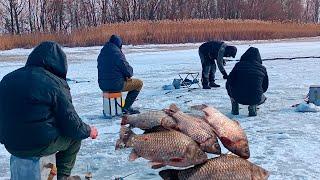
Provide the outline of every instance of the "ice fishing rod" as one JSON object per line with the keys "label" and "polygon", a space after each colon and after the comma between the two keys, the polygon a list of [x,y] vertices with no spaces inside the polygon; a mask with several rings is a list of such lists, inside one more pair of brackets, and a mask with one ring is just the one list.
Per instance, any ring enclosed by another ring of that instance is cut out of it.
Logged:
{"label": "ice fishing rod", "polygon": [[117,177],[113,180],[123,180],[128,177],[137,173],[138,172],[134,172],[132,173],[122,177]]}
{"label": "ice fishing rod", "polygon": [[[284,60],[288,60],[303,59],[311,59],[311,58],[315,59],[319,59],[320,57],[320,56],[303,56],[299,57],[284,57],[274,58],[270,58],[262,59],[262,61],[269,61]],[[227,61],[240,61],[240,59],[233,60],[229,59],[224,59]]]}
{"label": "ice fishing rod", "polygon": [[[145,107],[140,108],[138,109],[146,110],[155,111],[159,111],[159,109],[151,108]],[[161,109],[160,108],[160,110],[161,110]]]}

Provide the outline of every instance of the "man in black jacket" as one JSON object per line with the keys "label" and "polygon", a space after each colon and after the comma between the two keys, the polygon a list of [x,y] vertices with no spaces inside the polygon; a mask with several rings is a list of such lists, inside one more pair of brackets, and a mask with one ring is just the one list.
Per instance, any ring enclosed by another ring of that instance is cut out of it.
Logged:
{"label": "man in black jacket", "polygon": [[43,42],[33,50],[29,56],[25,66],[6,75],[0,82],[0,141],[11,154],[18,157],[40,157],[56,153],[56,159],[58,171],[58,179],[71,179],[70,175],[76,159],[76,157],[81,145],[81,140],[91,137],[94,140],[97,136],[97,129],[86,124],[80,119],[73,106],[69,87],[66,81],[67,67],[67,60],[65,54],[57,43],[53,42]]}
{"label": "man in black jacket", "polygon": [[124,114],[136,114],[140,111],[132,109],[132,105],[137,97],[142,88],[143,84],[141,80],[132,78],[133,74],[133,69],[126,60],[125,56],[122,51],[122,41],[120,37],[115,35],[111,35],[110,40],[103,46],[97,60],[98,62],[98,81],[100,89],[104,92],[122,92],[129,91],[126,97],[125,104],[122,110]]}
{"label": "man in black jacket", "polygon": [[249,105],[248,109],[249,111],[249,116],[256,116],[257,105],[259,105],[265,102],[266,98],[263,93],[267,92],[269,82],[267,73],[266,68],[262,65],[262,61],[258,48],[250,47],[242,56],[239,63],[238,62],[230,73],[226,85],[226,87],[232,103],[232,114],[237,115],[239,114],[239,107],[238,103],[245,105]]}
{"label": "man in black jacket", "polygon": [[233,46],[227,46],[224,42],[216,41],[208,41],[210,42],[203,43],[199,48],[199,55],[201,60],[202,66],[202,83],[203,89],[209,89],[212,87],[220,87],[220,85],[216,84],[215,81],[216,64],[215,61],[216,59],[219,70],[222,74],[224,79],[227,79],[228,76],[223,66],[224,65],[224,61],[223,57],[235,57],[237,52],[237,48]]}

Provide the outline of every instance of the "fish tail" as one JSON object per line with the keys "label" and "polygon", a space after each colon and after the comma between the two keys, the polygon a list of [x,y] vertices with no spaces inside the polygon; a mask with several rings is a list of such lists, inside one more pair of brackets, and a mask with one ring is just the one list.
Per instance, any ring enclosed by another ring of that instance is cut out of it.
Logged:
{"label": "fish tail", "polygon": [[117,140],[115,149],[118,150],[116,149],[121,149],[125,148],[130,147],[132,146],[131,141],[132,137],[136,136],[135,135],[135,133],[129,128],[125,126],[121,126],[120,133],[120,138]]}
{"label": "fish tail", "polygon": [[171,104],[169,107],[169,109],[173,112],[178,112],[180,110],[177,106],[176,104]]}
{"label": "fish tail", "polygon": [[179,180],[178,174],[178,170],[170,169],[166,169],[168,170],[163,170],[159,172],[159,175],[165,180]]}
{"label": "fish tail", "polygon": [[125,115],[122,117],[121,124],[121,125],[125,125],[128,124],[128,117],[129,116]]}

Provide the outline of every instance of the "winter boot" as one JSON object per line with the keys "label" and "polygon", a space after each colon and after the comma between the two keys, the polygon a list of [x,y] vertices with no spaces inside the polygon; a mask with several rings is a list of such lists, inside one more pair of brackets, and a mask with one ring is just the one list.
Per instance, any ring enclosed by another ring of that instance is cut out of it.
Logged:
{"label": "winter boot", "polygon": [[125,104],[125,105],[122,110],[123,114],[137,114],[141,113],[139,111],[134,109],[131,107],[134,102],[136,99],[140,91],[134,90],[133,91],[129,91],[126,97]]}
{"label": "winter boot", "polygon": [[239,115],[239,104],[236,102],[232,100],[231,101],[232,105],[232,109],[231,113],[234,115]]}
{"label": "winter boot", "polygon": [[250,105],[249,107],[248,105],[249,117],[257,116],[257,106],[255,105]]}
{"label": "winter boot", "polygon": [[217,88],[221,86],[219,85],[214,82],[210,82],[209,85],[209,86],[213,88]]}
{"label": "winter boot", "polygon": [[203,76],[202,74],[202,79],[201,80],[203,89],[211,89],[209,85],[208,86],[209,82],[207,77],[206,79],[204,75]]}
{"label": "winter boot", "polygon": [[205,84],[201,85],[203,86],[203,89],[211,89],[211,87],[209,85]]}

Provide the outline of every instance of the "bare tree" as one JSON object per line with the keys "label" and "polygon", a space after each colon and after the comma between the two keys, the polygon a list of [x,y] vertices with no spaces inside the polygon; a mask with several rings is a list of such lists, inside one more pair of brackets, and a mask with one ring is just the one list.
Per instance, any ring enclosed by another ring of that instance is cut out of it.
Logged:
{"label": "bare tree", "polygon": [[43,32],[71,32],[80,28],[93,27],[108,23],[135,21],[136,20],[161,20],[166,19],[177,20],[197,18],[204,19],[220,18],[229,19],[245,19],[276,20],[283,21],[287,20],[294,21],[301,21],[319,23],[320,0],[0,0],[0,12],[1,16],[0,25],[7,33],[16,34],[38,31]]}

